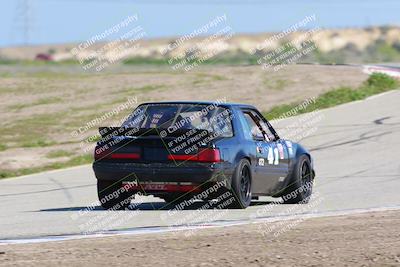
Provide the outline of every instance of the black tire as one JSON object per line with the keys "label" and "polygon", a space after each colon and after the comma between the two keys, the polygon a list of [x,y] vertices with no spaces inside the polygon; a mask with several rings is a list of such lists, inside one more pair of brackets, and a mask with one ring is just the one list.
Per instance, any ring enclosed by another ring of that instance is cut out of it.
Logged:
{"label": "black tire", "polygon": [[310,160],[307,155],[301,155],[294,169],[291,182],[285,191],[284,195],[282,197],[285,204],[305,204],[309,202],[312,192],[313,182],[314,178]]}
{"label": "black tire", "polygon": [[127,191],[126,189],[122,188],[122,183],[118,182],[98,180],[97,183],[97,187],[98,197],[102,207],[108,210],[123,210],[127,209],[130,204],[130,200],[132,199],[132,194]]}
{"label": "black tire", "polygon": [[232,177],[231,190],[234,200],[228,208],[241,209],[245,209],[250,205],[252,197],[251,187],[252,183],[250,162],[246,159],[242,159],[239,163]]}

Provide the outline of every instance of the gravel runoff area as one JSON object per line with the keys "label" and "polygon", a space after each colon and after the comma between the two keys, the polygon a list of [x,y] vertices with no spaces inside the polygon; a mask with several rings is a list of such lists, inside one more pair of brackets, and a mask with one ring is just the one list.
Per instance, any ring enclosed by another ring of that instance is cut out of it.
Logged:
{"label": "gravel runoff area", "polygon": [[193,232],[186,231],[172,233],[117,236],[112,237],[32,244],[6,245],[0,246],[0,266],[155,266],[311,266],[400,266],[400,211],[386,211],[343,216],[316,218],[299,221],[292,221],[268,223],[259,223],[247,225],[197,230]]}

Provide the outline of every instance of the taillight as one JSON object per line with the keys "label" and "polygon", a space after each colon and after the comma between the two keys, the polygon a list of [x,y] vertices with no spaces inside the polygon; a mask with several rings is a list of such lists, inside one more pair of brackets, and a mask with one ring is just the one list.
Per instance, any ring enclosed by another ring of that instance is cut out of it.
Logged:
{"label": "taillight", "polygon": [[200,149],[200,150],[198,154],[198,161],[205,162],[220,162],[221,160],[220,153],[218,149],[213,149],[207,148],[205,149]]}
{"label": "taillight", "polygon": [[198,153],[193,155],[179,155],[169,154],[168,157],[169,160],[182,161],[186,161],[207,162],[220,162],[221,160],[220,153],[218,149],[204,148],[205,149],[200,149]]}
{"label": "taillight", "polygon": [[108,150],[106,150],[101,147],[96,147],[94,153],[94,158],[95,160],[99,160],[104,158],[111,152]]}

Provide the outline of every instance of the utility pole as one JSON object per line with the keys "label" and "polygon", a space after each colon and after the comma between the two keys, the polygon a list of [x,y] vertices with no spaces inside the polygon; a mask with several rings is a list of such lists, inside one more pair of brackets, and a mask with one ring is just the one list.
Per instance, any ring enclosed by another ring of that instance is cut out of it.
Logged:
{"label": "utility pole", "polygon": [[16,10],[14,20],[14,27],[17,33],[21,32],[22,34],[22,40],[19,40],[20,35],[18,33],[17,36],[18,42],[21,41],[23,45],[27,45],[30,43],[30,39],[32,34],[32,26],[33,18],[32,5],[31,0],[17,0]]}

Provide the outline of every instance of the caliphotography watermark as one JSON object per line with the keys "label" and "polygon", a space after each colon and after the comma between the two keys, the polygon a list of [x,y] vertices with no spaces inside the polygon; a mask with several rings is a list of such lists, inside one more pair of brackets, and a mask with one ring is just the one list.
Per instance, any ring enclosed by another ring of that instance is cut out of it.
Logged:
{"label": "caliphotography watermark", "polygon": [[[302,58],[315,51],[317,48],[315,41],[318,36],[320,28],[317,26],[302,32],[298,30],[308,26],[316,21],[316,15],[312,14],[297,22],[281,32],[273,35],[257,45],[253,50],[251,54],[263,54],[257,59],[257,63],[261,66],[263,70],[270,70],[275,72],[281,70],[287,66],[296,63]],[[291,35],[294,38],[287,40]],[[301,34],[293,36],[296,32]]]}
{"label": "caliphotography watermark", "polygon": [[[121,196],[125,196],[130,190],[129,185],[117,189],[114,191],[107,194],[100,199],[91,203],[85,207],[73,212],[70,216],[73,221],[75,221],[81,233],[87,235],[92,234],[96,234],[108,231],[123,226],[142,215],[139,206],[146,202],[147,200],[146,196],[141,192],[139,192],[126,198],[123,198],[112,207],[104,211],[100,212],[97,209],[100,205],[113,200],[121,198]],[[126,207],[124,211],[120,211],[122,206]]]}
{"label": "caliphotography watermark", "polygon": [[[217,55],[223,51],[227,50],[228,46],[227,42],[233,37],[235,33],[231,26],[227,25],[227,14],[222,14],[224,15],[217,16],[202,26],[194,30],[190,33],[182,36],[167,45],[161,52],[162,55],[169,57],[168,63],[174,71],[175,70],[191,71],[202,64],[211,60]],[[195,40],[194,45],[191,41]],[[208,35],[205,37],[202,35]]]}
{"label": "caliphotography watermark", "polygon": [[[317,213],[320,206],[324,201],[324,197],[317,192],[313,192],[312,194],[300,202],[299,205],[293,205],[287,206],[278,200],[259,208],[253,213],[249,217],[257,223],[257,230],[263,237],[268,238],[277,237],[295,228],[307,219],[307,214]],[[304,191],[309,190],[313,185],[308,183],[281,197],[285,201],[295,198]],[[273,220],[263,219],[272,215],[276,218],[281,218],[278,220]]]}
{"label": "caliphotography watermark", "polygon": [[223,180],[216,182],[210,184],[207,189],[196,193],[192,193],[186,198],[179,198],[174,202],[172,207],[166,212],[161,214],[160,217],[161,221],[165,222],[175,235],[182,235],[185,237],[193,237],[200,230],[208,227],[213,222],[220,220],[229,213],[229,209],[235,200],[234,194],[230,191],[225,189],[228,187],[228,179],[223,179]]}
{"label": "caliphotography watermark", "polygon": [[[143,27],[137,24],[139,20],[138,14],[134,14],[127,17],[118,23],[100,33],[93,36],[84,42],[79,43],[77,46],[71,49],[71,54],[76,57],[84,70],[94,70],[98,73],[113,64],[133,54],[139,49],[141,45],[140,41],[145,38],[147,34]],[[116,39],[115,36],[111,42],[108,38],[115,35],[119,35]]]}
{"label": "caliphotography watermark", "polygon": [[[101,139],[101,132],[92,133],[94,129],[96,129],[104,123],[132,109],[137,106],[138,102],[138,96],[131,96],[133,97],[128,97],[126,101],[114,107],[108,111],[97,117],[96,117],[70,132],[70,136],[75,139],[79,137],[80,141],[79,146],[84,153],[91,151],[95,148],[97,141]],[[129,115],[124,116],[120,119],[115,122],[116,125],[120,125],[130,117],[135,115],[135,113],[129,113]]]}
{"label": "caliphotography watermark", "polygon": [[307,98],[292,108],[271,121],[271,122],[278,130],[280,136],[292,141],[297,142],[316,133],[318,131],[320,123],[324,120],[325,116],[322,111],[314,107],[317,105],[318,97],[312,96],[314,97]]}

